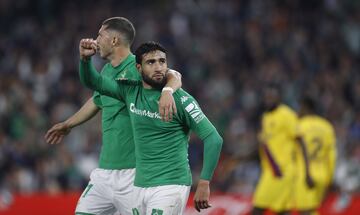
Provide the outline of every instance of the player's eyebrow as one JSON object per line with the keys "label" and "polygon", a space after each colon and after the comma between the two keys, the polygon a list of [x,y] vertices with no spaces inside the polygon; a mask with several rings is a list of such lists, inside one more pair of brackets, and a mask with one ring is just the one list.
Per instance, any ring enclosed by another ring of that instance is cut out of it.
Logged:
{"label": "player's eyebrow", "polygon": [[146,63],[155,63],[156,61],[156,59],[149,59],[144,62]]}

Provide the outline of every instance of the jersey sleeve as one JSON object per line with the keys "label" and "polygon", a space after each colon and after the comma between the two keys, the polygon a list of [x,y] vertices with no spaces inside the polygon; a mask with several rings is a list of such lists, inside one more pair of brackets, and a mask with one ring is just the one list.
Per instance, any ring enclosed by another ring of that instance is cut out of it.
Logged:
{"label": "jersey sleeve", "polygon": [[215,128],[202,111],[197,102],[194,98],[185,92],[180,88],[175,94],[174,98],[178,105],[178,110],[180,114],[181,119],[186,125],[188,127],[197,134],[197,135],[204,143],[204,150],[203,165],[200,176],[201,179],[210,181],[212,177],[220,156],[223,140]]}
{"label": "jersey sleeve", "polygon": [[126,96],[126,89],[128,85],[122,84],[117,81],[99,74],[94,67],[91,62],[91,60],[86,61],[84,60],[80,60],[79,71],[80,80],[83,85],[103,95],[106,95],[115,98],[124,100]]}
{"label": "jersey sleeve", "polygon": [[100,108],[104,107],[102,105],[101,97],[100,94],[96,91],[94,91],[93,96],[93,101],[96,106]]}
{"label": "jersey sleeve", "polygon": [[195,99],[191,96],[183,91],[184,90],[179,89],[174,95],[174,99],[176,99],[179,113],[182,120],[186,125],[188,127],[201,139],[203,140],[209,135],[213,132],[217,130],[216,129],[213,125],[208,119],[202,111],[199,105]]}

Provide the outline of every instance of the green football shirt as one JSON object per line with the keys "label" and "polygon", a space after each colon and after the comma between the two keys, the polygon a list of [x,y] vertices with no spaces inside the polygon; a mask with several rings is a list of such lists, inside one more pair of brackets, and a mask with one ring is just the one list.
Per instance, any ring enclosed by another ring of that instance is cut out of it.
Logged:
{"label": "green football shirt", "polygon": [[[143,88],[141,81],[118,80],[118,82],[105,78],[101,77],[93,71],[91,63],[81,61],[80,66],[80,78],[83,83],[90,83],[97,90],[103,94],[124,100],[129,112],[133,131],[135,144],[136,166],[135,186],[146,187],[175,184],[184,185],[191,185],[191,174],[188,159],[188,146],[190,131],[194,131],[202,140],[214,132],[218,133],[215,128],[203,113],[194,98],[182,89],[177,90],[173,95],[178,111],[171,122],[163,122],[158,111],[158,104],[161,93],[159,90]],[[130,124],[124,124],[124,126],[132,127]],[[212,158],[217,161],[217,157]]]}
{"label": "green football shirt", "polygon": [[146,187],[171,184],[191,185],[191,174],[188,159],[188,146],[190,130],[193,130],[201,139],[205,139],[209,135],[216,130],[203,113],[194,98],[184,91],[180,89],[173,94],[178,111],[177,115],[174,116],[172,121],[168,122],[163,122],[158,111],[158,104],[161,94],[160,90],[148,89],[143,88],[141,82],[135,83],[131,83],[124,81],[120,81],[118,89],[115,93],[119,99],[124,99],[128,108],[134,132],[135,149],[136,157],[136,168],[137,166],[135,181],[136,186]]}
{"label": "green football shirt", "polygon": [[[135,156],[133,136],[129,114],[125,103],[121,100],[99,94],[101,93],[94,91],[93,102],[102,110],[102,144],[99,161],[99,167],[105,169],[122,169],[135,168]],[[101,73],[104,76],[114,80],[120,78],[124,78],[132,80],[140,80],[140,76],[135,66],[135,56],[131,53],[121,64],[114,68],[109,62],[104,66]]]}

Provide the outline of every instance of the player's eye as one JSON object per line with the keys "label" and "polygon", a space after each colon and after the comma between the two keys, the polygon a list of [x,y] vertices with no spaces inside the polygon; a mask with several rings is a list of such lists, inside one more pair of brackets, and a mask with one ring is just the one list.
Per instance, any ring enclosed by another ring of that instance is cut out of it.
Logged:
{"label": "player's eye", "polygon": [[166,60],[165,58],[161,58],[160,60],[159,58],[159,62],[162,64],[163,64],[167,61]]}

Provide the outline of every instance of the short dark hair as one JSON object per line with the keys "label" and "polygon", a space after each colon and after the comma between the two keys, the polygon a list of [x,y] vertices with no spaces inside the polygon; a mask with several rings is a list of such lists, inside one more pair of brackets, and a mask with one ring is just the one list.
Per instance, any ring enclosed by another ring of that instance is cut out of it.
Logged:
{"label": "short dark hair", "polygon": [[113,30],[118,32],[124,36],[124,40],[130,45],[133,43],[135,36],[136,33],[133,24],[127,19],[123,17],[113,17],[108,19],[107,19],[101,24],[106,27],[104,28],[106,29]]}
{"label": "short dark hair", "polygon": [[141,64],[142,60],[144,54],[158,50],[163,52],[166,53],[167,51],[160,43],[152,41],[148,41],[150,42],[143,43],[136,49],[135,54],[136,58],[136,62],[137,64]]}
{"label": "short dark hair", "polygon": [[282,90],[281,85],[275,82],[268,82],[270,83],[266,83],[264,87],[264,90],[268,91],[271,90],[275,92],[277,92],[275,93],[281,97],[282,95]]}
{"label": "short dark hair", "polygon": [[317,110],[318,108],[316,103],[314,99],[310,96],[306,96],[308,95],[301,97],[301,104],[309,111],[313,113],[317,113],[318,112]]}

